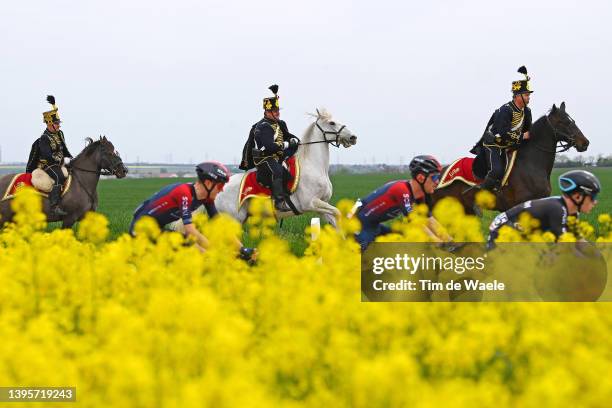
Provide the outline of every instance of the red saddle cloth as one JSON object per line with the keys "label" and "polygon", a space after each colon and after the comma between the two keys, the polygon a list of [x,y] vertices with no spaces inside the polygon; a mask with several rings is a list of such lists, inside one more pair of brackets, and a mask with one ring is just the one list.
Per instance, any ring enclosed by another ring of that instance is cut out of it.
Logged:
{"label": "red saddle cloth", "polygon": [[18,189],[27,186],[33,187],[31,179],[32,179],[32,173],[22,173],[14,176],[11,182],[8,186],[5,192],[4,192],[2,200],[4,200],[8,198],[12,198],[16,193]]}
{"label": "red saddle cloth", "polygon": [[472,168],[475,158],[471,157],[465,157],[458,159],[448,166],[441,179],[438,188],[444,187],[456,180],[460,180],[470,185],[480,184],[482,180],[475,177],[473,173]]}
{"label": "red saddle cloth", "polygon": [[[251,197],[258,196],[271,196],[271,191],[270,189],[259,184],[256,179],[256,173],[255,169],[250,171],[246,172],[242,179],[239,192],[239,206],[242,206],[245,200]],[[285,162],[292,177],[292,178],[286,185],[288,192],[293,193],[296,189],[299,181],[300,171],[299,161],[296,156],[293,156]]]}
{"label": "red saddle cloth", "polygon": [[[4,192],[0,201],[2,201],[13,198],[17,192],[19,188],[26,186],[35,188],[38,193],[39,194],[45,197],[48,197],[48,193],[39,190],[33,185],[32,180],[32,173],[21,173],[15,175],[12,180],[9,184]],[[70,175],[65,182],[62,191],[62,196],[64,196],[70,187],[72,178]]]}
{"label": "red saddle cloth", "polygon": [[[474,157],[464,157],[458,159],[448,166],[444,172],[437,188],[443,188],[449,185],[455,181],[459,180],[471,186],[483,183],[483,179],[477,178],[473,172]],[[502,186],[507,185],[509,178],[514,166],[517,154],[517,149],[507,153],[507,162],[506,167],[502,181]]]}

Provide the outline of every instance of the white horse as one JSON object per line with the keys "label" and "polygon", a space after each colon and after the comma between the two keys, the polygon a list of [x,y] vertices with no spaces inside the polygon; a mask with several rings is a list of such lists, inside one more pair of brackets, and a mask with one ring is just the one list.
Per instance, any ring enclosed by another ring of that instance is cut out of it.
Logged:
{"label": "white horse", "polygon": [[[329,175],[329,145],[349,147],[356,144],[357,138],[347,127],[333,120],[331,115],[325,109],[317,110],[317,114],[308,114],[316,119],[305,131],[302,137],[296,154],[300,165],[300,175],[297,188],[290,198],[299,212],[313,211],[318,213],[331,224],[335,227],[339,210],[328,202],[332,195],[332,185]],[[231,176],[223,191],[217,195],[215,203],[218,210],[228,214],[242,223],[248,218],[248,199],[239,207],[239,191],[242,179],[246,173],[239,173]],[[168,226],[174,230],[182,230],[182,220]],[[293,216],[293,212],[277,213],[277,219]],[[204,211],[204,207],[199,207],[196,212]]]}

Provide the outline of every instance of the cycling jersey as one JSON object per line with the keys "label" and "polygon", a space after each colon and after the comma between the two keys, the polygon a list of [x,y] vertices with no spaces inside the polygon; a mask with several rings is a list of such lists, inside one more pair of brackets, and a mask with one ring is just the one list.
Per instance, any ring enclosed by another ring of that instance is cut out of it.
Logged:
{"label": "cycling jersey", "polygon": [[539,220],[540,224],[539,229],[544,232],[552,232],[557,238],[564,233],[568,231],[567,223],[568,209],[563,198],[559,196],[554,196],[541,199],[527,201],[499,214],[493,221],[489,228],[490,234],[488,240],[490,244],[498,237],[500,227],[506,225],[521,231],[521,228],[518,222],[520,216],[523,212],[527,212],[535,219]]}
{"label": "cycling jersey", "polygon": [[144,216],[152,216],[157,222],[161,228],[172,222],[182,219],[184,225],[192,224],[192,212],[201,205],[205,206],[209,217],[215,216],[218,212],[213,200],[198,200],[196,197],[195,187],[193,183],[177,183],[165,187],[156,193],[150,198],[143,202],[134,212],[132,224],[130,227],[130,233],[133,233],[133,227],[137,220]]}
{"label": "cycling jersey", "polygon": [[412,205],[415,201],[413,192],[408,180],[391,181],[379,188],[363,199],[358,201],[357,217],[360,221],[362,227],[360,232],[354,236],[360,245],[363,251],[379,236],[387,234],[391,232],[390,228],[382,223],[402,215],[407,216],[413,209]]}
{"label": "cycling jersey", "polygon": [[362,225],[376,225],[394,218],[400,215],[408,215],[412,210],[412,205],[414,202],[413,193],[408,180],[390,181],[364,198],[360,200],[362,205],[358,210],[357,215]]}

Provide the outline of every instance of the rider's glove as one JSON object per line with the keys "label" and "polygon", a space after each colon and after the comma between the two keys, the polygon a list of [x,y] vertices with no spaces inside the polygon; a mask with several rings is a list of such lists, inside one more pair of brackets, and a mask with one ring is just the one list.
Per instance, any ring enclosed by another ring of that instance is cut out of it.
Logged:
{"label": "rider's glove", "polygon": [[246,261],[250,261],[252,259],[255,252],[255,248],[241,247],[239,253],[239,258]]}
{"label": "rider's glove", "polygon": [[297,138],[293,137],[294,138],[290,138],[290,139],[288,142],[286,141],[283,143],[284,149],[292,148],[298,146],[299,142],[299,141]]}

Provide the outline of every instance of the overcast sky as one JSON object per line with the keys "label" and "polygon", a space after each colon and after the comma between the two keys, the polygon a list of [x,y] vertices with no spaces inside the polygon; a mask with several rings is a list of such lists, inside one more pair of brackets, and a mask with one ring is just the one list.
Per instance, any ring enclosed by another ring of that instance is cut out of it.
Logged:
{"label": "overcast sky", "polygon": [[324,106],[359,137],[357,146],[332,150],[332,163],[407,162],[413,154],[427,153],[436,155],[446,162],[466,154],[481,133],[493,110],[510,99],[510,82],[520,77],[515,70],[524,63],[532,76],[532,108],[534,119],[544,114],[554,103],[566,101],[567,109],[591,142],[587,155],[612,154],[611,124],[612,1],[551,1],[510,2],[443,0],[421,2],[399,1],[348,1],[344,0],[276,1],[229,0],[219,1],[124,1],[5,1],[0,12],[1,57],[0,101],[3,123],[0,141],[3,162],[26,161],[31,143],[44,131],[41,113],[49,108],[44,96],[55,94],[69,148],[75,154],[82,150],[84,137],[106,134],[127,161],[199,162],[207,158],[236,163],[251,125],[262,116],[261,99],[269,94],[268,85],[279,83],[283,117],[293,133],[300,135],[311,121],[304,113]]}

